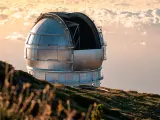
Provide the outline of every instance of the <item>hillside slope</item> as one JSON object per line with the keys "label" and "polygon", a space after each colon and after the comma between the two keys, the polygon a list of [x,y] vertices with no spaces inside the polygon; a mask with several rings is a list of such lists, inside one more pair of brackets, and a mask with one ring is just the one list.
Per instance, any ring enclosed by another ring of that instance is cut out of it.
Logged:
{"label": "hillside slope", "polygon": [[[23,84],[26,83],[30,83],[30,92],[35,92],[35,94],[39,91],[44,93],[44,89],[46,85],[49,85],[54,90],[51,92],[54,92],[56,97],[56,102],[51,102],[52,110],[56,109],[54,104],[56,103],[56,108],[57,106],[57,101],[62,99],[62,103],[66,106],[67,106],[66,101],[70,99],[70,107],[76,109],[79,113],[83,112],[87,112],[90,105],[94,103],[97,103],[97,105],[101,106],[103,111],[102,115],[101,115],[103,119],[108,120],[132,120],[134,119],[139,120],[143,119],[156,120],[160,120],[160,95],[145,93],[139,93],[135,91],[126,91],[107,88],[82,85],[76,88],[60,85],[54,85],[54,86],[49,83],[45,81],[40,81],[35,78],[27,73],[19,70],[14,70],[13,66],[8,64],[8,65],[4,62],[0,61],[0,77],[1,91],[3,95],[4,77],[5,79],[5,70],[9,69],[8,70],[7,74],[11,73],[13,77],[8,77],[9,82],[10,81],[12,80],[12,85],[19,85],[19,89],[16,90],[20,92],[23,90]],[[2,112],[1,109],[0,112]],[[54,116],[54,114],[51,115]]]}

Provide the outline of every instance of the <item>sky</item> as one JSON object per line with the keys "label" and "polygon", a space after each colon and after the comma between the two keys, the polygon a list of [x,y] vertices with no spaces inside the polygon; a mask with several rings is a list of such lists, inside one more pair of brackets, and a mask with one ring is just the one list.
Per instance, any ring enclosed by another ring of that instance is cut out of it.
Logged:
{"label": "sky", "polygon": [[98,0],[60,0],[16,0],[0,0],[0,60],[6,61],[14,65],[16,69],[20,69],[26,71],[26,66],[24,59],[24,50],[25,40],[27,35],[30,31],[35,20],[40,14],[46,12],[55,11],[76,12],[74,11],[82,12],[86,14],[92,19],[94,20],[97,26],[102,26],[104,39],[107,43],[107,60],[103,64],[103,71],[104,79],[101,85],[106,87],[127,90],[136,90],[142,92],[156,93],[160,94],[160,39],[160,0]]}

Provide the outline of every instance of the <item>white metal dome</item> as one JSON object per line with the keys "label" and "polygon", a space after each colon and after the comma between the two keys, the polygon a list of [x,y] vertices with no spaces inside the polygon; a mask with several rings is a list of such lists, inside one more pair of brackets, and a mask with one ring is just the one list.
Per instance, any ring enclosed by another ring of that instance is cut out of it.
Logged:
{"label": "white metal dome", "polygon": [[26,40],[25,55],[27,66],[28,72],[37,78],[40,79],[46,80],[52,83],[60,83],[68,85],[75,86],[82,84],[88,84],[98,86],[100,86],[100,80],[104,79],[101,73],[102,63],[105,58],[105,45],[103,39],[101,30],[98,30],[93,21],[84,14],[80,13],[75,13],[53,12],[49,12],[41,15],[36,21],[33,27]]}

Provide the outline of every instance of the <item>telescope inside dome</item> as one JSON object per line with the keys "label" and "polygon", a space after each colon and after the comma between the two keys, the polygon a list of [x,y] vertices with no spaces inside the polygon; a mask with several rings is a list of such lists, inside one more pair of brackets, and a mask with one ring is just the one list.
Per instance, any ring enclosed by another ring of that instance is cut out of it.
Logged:
{"label": "telescope inside dome", "polygon": [[[63,19],[63,20],[66,24],[69,29],[72,39],[73,45],[74,43],[74,48],[75,50],[96,49],[100,49],[101,47],[100,39],[99,34],[95,25],[91,19],[89,17],[82,13],[77,12],[73,13],[59,12],[50,12],[46,14],[46,17],[49,13],[53,13],[57,15]],[[43,15],[45,16],[45,14]]]}

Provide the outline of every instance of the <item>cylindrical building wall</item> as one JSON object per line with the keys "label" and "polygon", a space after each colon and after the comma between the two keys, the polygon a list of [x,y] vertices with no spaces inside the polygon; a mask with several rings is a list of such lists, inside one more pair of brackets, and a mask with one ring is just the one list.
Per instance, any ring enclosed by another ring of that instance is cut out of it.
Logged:
{"label": "cylindrical building wall", "polygon": [[99,86],[100,84],[100,80],[104,79],[103,78],[102,74],[101,73],[101,68],[97,69],[98,70],[78,71],[50,71],[38,69],[29,68],[28,66],[28,69],[29,73],[36,77],[37,78],[41,80],[47,80],[49,82],[55,84],[53,83],[67,84],[65,85],[77,86],[82,84],[95,85]]}

